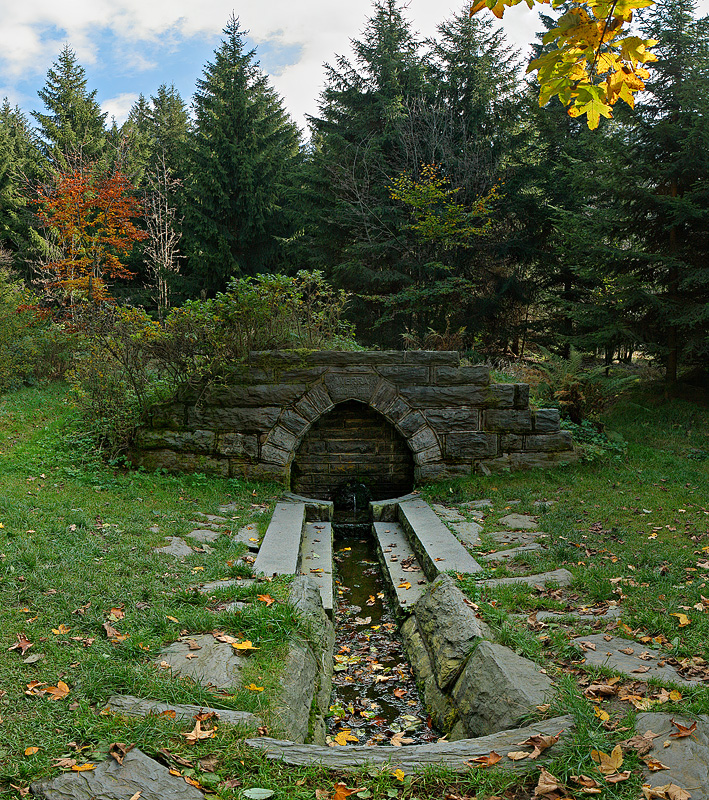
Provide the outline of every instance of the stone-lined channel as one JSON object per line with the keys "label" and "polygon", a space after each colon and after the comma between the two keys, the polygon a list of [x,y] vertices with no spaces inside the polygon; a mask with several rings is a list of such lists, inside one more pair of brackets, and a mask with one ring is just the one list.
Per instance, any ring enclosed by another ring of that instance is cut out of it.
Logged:
{"label": "stone-lined channel", "polygon": [[393,740],[395,744],[418,744],[435,741],[441,736],[432,726],[430,718],[418,693],[410,665],[403,649],[398,623],[384,580],[370,524],[334,524],[336,577],[335,587],[336,603],[334,618],[336,630],[333,687],[328,724],[328,736],[333,740],[340,734],[338,742],[353,744],[387,744]]}

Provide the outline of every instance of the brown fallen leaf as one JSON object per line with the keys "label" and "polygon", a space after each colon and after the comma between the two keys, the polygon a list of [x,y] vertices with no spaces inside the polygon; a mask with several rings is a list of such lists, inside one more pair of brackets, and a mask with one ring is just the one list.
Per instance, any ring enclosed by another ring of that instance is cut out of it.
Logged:
{"label": "brown fallen leaf", "polygon": [[682,738],[690,736],[696,731],[697,727],[697,721],[693,722],[691,726],[688,727],[676,722],[672,717],[670,721],[678,730],[673,732],[670,735],[671,738]]}
{"label": "brown fallen leaf", "polygon": [[621,746],[627,749],[631,748],[637,751],[639,756],[644,756],[652,749],[653,743],[653,739],[658,737],[658,734],[654,734],[650,729],[642,735],[637,734],[624,742],[621,742]]}
{"label": "brown fallen leaf", "polygon": [[199,760],[199,765],[200,769],[204,772],[215,772],[217,766],[219,762],[219,756],[216,754],[211,754],[200,759]]}
{"label": "brown fallen leaf", "polygon": [[651,756],[648,755],[642,758],[645,763],[650,771],[653,772],[664,770],[670,768]]}
{"label": "brown fallen leaf", "polygon": [[476,764],[478,768],[482,768],[495,765],[502,760],[502,756],[492,750],[489,754],[471,759],[470,758],[469,763]]}
{"label": "brown fallen leaf", "polygon": [[565,785],[543,767],[540,767],[540,775],[538,783],[534,793],[534,797],[543,797],[559,791],[565,792]]}
{"label": "brown fallen leaf", "polygon": [[142,795],[142,791],[139,790],[133,794],[129,800],[139,800],[139,799]]}
{"label": "brown fallen leaf", "polygon": [[117,762],[121,766],[126,755],[133,749],[134,745],[126,745],[122,743],[112,743],[109,749],[109,756],[113,757]]}
{"label": "brown fallen leaf", "polygon": [[692,796],[690,792],[672,783],[669,783],[662,786],[652,787],[647,784],[643,784],[642,789],[645,800],[655,800],[656,797],[659,800],[690,800]]}
{"label": "brown fallen leaf", "polygon": [[67,757],[62,757],[54,760],[53,765],[59,768],[67,769],[73,767],[77,763],[75,759]]}
{"label": "brown fallen leaf", "polygon": [[344,800],[352,794],[359,790],[355,789],[349,789],[345,784],[341,783],[336,783],[334,789],[334,794],[332,800]]}
{"label": "brown fallen leaf", "polygon": [[8,648],[8,651],[19,650],[21,655],[24,656],[25,652],[32,647],[33,647],[33,643],[29,641],[24,633],[19,633],[16,635],[17,641],[15,644]]}
{"label": "brown fallen leaf", "polygon": [[595,779],[585,775],[576,776],[572,775],[571,777],[571,781],[578,784],[581,788],[581,793],[589,795],[602,794],[602,785],[598,783]]}
{"label": "brown fallen leaf", "polygon": [[265,603],[267,607],[268,607],[276,601],[268,594],[257,594],[257,599]]}
{"label": "brown fallen leaf", "polygon": [[184,776],[183,778],[185,782],[199,789],[203,789],[200,783],[195,779],[188,776]]}
{"label": "brown fallen leaf", "polygon": [[533,751],[529,756],[529,760],[534,760],[546,749],[557,743],[563,731],[563,729],[555,735],[533,735],[520,744],[520,746],[529,746],[533,747]]}
{"label": "brown fallen leaf", "polygon": [[615,784],[629,779],[631,775],[631,771],[627,770],[622,773],[618,772],[611,775],[606,775],[605,779],[607,783]]}
{"label": "brown fallen leaf", "polygon": [[646,666],[641,666],[631,671],[631,673],[646,673],[650,671],[650,667]]}
{"label": "brown fallen leaf", "polygon": [[188,649],[191,651],[201,650],[203,648],[196,641],[192,640],[188,640]]}
{"label": "brown fallen leaf", "polygon": [[125,613],[122,607],[112,607],[107,615],[107,619],[112,622],[116,622],[119,621],[125,617]]}
{"label": "brown fallen leaf", "polygon": [[128,638],[128,634],[122,634],[112,626],[109,622],[105,622],[102,626],[104,629],[109,640],[117,642],[123,641]]}
{"label": "brown fallen leaf", "polygon": [[405,737],[403,732],[398,732],[393,735],[390,740],[390,744],[394,746],[399,747],[405,744],[409,744],[415,741],[411,738]]}
{"label": "brown fallen leaf", "polygon": [[52,700],[60,700],[65,698],[70,692],[70,688],[61,680],[57,682],[57,686],[47,686],[42,692],[50,696]]}
{"label": "brown fallen leaf", "polygon": [[32,747],[27,747],[24,752],[24,756],[29,756],[33,755],[38,752],[40,748],[35,746],[30,746]]}
{"label": "brown fallen leaf", "polygon": [[596,644],[591,642],[585,641],[580,642],[580,643],[583,649],[595,651],[596,649]]}
{"label": "brown fallen leaf", "polygon": [[193,730],[189,732],[184,732],[180,734],[187,739],[188,744],[195,744],[201,740],[212,738],[216,735],[216,727],[211,729],[202,730],[201,725],[201,721],[197,719]]}
{"label": "brown fallen leaf", "polygon": [[64,624],[60,624],[58,628],[52,629],[52,633],[56,635],[64,635],[70,632],[71,628]]}
{"label": "brown fallen leaf", "polygon": [[29,787],[23,787],[10,783],[11,788],[15,789],[22,798],[28,795],[30,791]]}

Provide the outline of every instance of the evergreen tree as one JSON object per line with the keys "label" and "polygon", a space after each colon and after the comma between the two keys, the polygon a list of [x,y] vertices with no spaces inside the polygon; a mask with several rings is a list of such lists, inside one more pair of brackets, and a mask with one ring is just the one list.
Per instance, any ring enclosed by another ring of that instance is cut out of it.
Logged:
{"label": "evergreen tree", "polygon": [[12,254],[14,265],[28,280],[31,275],[31,264],[42,251],[41,239],[32,227],[32,210],[28,205],[29,190],[39,177],[42,166],[42,160],[36,139],[26,118],[18,108],[12,108],[6,98],[0,109],[0,247]]}
{"label": "evergreen tree", "polygon": [[696,2],[692,0],[658,0],[642,25],[644,35],[657,39],[658,60],[630,119],[631,130],[623,181],[619,181],[618,190],[632,230],[640,239],[641,249],[624,260],[623,267],[640,281],[639,291],[645,311],[641,333],[651,346],[658,348],[665,358],[667,380],[672,383],[677,377],[679,364],[684,360],[706,362],[709,352],[709,143],[709,18],[696,19]]}
{"label": "evergreen tree", "polygon": [[33,116],[39,124],[39,131],[42,138],[42,149],[46,157],[60,169],[67,168],[67,157],[80,155],[85,161],[93,161],[100,156],[106,143],[105,120],[107,115],[102,112],[96,100],[96,90],[88,92],[85,71],[78,63],[75,54],[67,44],[48,73],[45,85],[38,93],[45,106],[47,113],[33,112]]}
{"label": "evergreen tree", "polygon": [[255,51],[246,49],[246,32],[240,29],[238,20],[232,16],[224,30],[225,39],[215,53],[214,61],[207,64],[194,99],[195,131],[189,145],[189,174],[187,182],[184,228],[190,276],[196,286],[210,293],[224,289],[230,276],[249,275],[276,269],[281,249],[279,238],[289,235],[287,220],[282,208],[285,181],[298,153],[299,133],[255,59]]}

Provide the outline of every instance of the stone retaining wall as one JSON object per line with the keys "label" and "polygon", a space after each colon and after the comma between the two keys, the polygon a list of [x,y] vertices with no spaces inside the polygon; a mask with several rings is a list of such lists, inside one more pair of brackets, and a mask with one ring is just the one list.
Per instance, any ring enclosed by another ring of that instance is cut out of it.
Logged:
{"label": "stone retaining wall", "polygon": [[[372,412],[383,420],[411,455],[415,482],[469,474],[472,470],[493,471],[555,465],[575,458],[569,433],[560,430],[557,409],[530,410],[528,384],[491,384],[488,366],[461,366],[458,352],[401,351],[268,351],[252,353],[229,386],[213,386],[204,391],[185,390],[176,401],[154,408],[149,424],[137,433],[132,462],[151,470],[192,471],[252,479],[269,479],[291,485],[291,467],[323,444],[316,434],[339,410],[339,404],[362,405],[362,419],[371,424]],[[336,484],[359,478],[373,459],[383,457],[382,480],[401,467],[388,460],[376,438],[369,437],[366,445],[331,450],[328,469],[317,486],[308,485],[308,494],[325,496]]]}

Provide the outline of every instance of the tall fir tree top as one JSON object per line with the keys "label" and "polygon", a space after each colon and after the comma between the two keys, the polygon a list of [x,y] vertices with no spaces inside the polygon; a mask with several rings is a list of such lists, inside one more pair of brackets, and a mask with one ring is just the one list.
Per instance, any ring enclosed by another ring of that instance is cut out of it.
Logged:
{"label": "tall fir tree top", "polygon": [[102,111],[96,99],[96,90],[88,92],[85,70],[78,62],[75,53],[67,43],[61,51],[57,60],[48,71],[45,86],[37,92],[49,113],[31,112],[39,124],[39,133],[44,141],[43,148],[46,156],[61,168],[66,166],[68,156],[80,152],[91,160],[99,156],[105,144],[105,122],[107,114]]}

